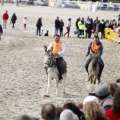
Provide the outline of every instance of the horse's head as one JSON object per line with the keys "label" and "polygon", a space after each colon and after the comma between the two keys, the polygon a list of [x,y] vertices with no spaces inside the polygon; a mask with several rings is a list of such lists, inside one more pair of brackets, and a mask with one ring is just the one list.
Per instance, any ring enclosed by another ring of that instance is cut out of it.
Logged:
{"label": "horse's head", "polygon": [[93,55],[92,53],[92,61],[93,65],[97,64],[98,62],[98,53],[94,53]]}
{"label": "horse's head", "polygon": [[53,51],[53,48],[50,49],[52,50],[47,51],[47,47],[45,45],[44,48],[45,52],[44,61],[44,68],[47,69],[48,67],[52,67],[54,62],[54,59],[52,51]]}

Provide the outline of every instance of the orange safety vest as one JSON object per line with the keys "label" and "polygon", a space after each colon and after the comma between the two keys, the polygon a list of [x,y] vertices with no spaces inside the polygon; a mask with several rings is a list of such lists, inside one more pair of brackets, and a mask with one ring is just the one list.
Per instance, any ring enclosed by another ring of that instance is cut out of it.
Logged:
{"label": "orange safety vest", "polygon": [[[53,53],[60,52],[61,50],[62,45],[62,41],[59,41],[57,44],[54,40],[51,44],[53,48]],[[58,56],[53,56],[56,57]]]}
{"label": "orange safety vest", "polygon": [[96,42],[93,41],[91,46],[90,53],[94,53],[92,52],[97,53],[99,50],[101,45],[97,45]]}

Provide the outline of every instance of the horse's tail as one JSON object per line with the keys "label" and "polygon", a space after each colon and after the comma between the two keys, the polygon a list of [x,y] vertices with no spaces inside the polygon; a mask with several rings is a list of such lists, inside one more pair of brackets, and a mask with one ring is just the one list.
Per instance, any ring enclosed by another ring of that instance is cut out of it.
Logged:
{"label": "horse's tail", "polygon": [[63,74],[66,73],[67,73],[67,64],[65,60],[63,60]]}

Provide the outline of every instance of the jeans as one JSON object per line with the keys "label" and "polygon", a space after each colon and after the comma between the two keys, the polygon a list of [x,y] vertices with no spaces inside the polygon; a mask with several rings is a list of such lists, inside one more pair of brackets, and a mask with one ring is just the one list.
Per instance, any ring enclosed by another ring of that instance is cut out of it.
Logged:
{"label": "jeans", "polygon": [[59,34],[58,33],[59,28],[57,27],[55,27],[55,35]]}
{"label": "jeans", "polygon": [[12,28],[14,28],[14,24],[16,23],[11,23],[13,24]]}
{"label": "jeans", "polygon": [[[99,57],[98,62],[100,66],[100,71],[98,77],[100,77],[102,73],[104,67],[104,63],[102,59],[100,58]],[[92,54],[90,54],[88,59],[87,60],[85,64],[85,68],[88,74],[88,67],[92,59]]]}
{"label": "jeans", "polygon": [[60,36],[63,37],[63,28],[60,28]]}
{"label": "jeans", "polygon": [[37,26],[36,35],[40,34],[38,35],[40,36],[41,29],[42,28]]}
{"label": "jeans", "polygon": [[62,78],[62,73],[63,65],[62,67],[63,63],[62,65],[63,59],[61,56],[60,58],[56,58],[56,61],[59,74],[59,80],[63,79]]}
{"label": "jeans", "polygon": [[70,28],[71,27],[66,27],[67,31],[64,35],[64,37],[67,33],[69,38]]}

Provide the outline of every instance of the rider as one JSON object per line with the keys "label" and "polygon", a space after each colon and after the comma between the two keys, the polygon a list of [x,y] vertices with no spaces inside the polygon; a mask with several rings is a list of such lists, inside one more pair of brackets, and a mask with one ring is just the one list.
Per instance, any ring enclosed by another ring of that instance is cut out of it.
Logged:
{"label": "rider", "polygon": [[86,62],[85,65],[85,67],[88,74],[88,67],[92,59],[92,54],[97,53],[98,53],[98,62],[100,66],[100,71],[98,75],[98,79],[100,82],[100,76],[101,78],[102,71],[104,67],[104,63],[102,59],[101,60],[101,56],[103,51],[103,46],[101,42],[99,41],[99,37],[98,36],[94,36],[94,41],[91,42],[88,47],[88,51],[86,55],[86,58],[89,54],[89,57]]}
{"label": "rider", "polygon": [[54,41],[53,41],[49,44],[48,49],[49,51],[53,46],[53,53],[54,57],[56,60],[58,70],[59,74],[59,83],[61,83],[63,78],[62,77],[62,66],[63,56],[66,52],[66,47],[64,43],[60,40],[60,37],[57,33],[54,38],[55,38]]}

